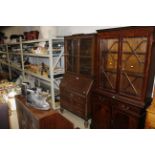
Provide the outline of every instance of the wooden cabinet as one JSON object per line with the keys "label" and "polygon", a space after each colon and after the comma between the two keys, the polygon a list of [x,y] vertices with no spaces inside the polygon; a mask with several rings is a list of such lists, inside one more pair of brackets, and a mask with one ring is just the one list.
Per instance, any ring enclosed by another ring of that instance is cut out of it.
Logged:
{"label": "wooden cabinet", "polygon": [[111,128],[111,124],[112,114],[111,116],[112,111],[111,104],[110,105],[110,100],[106,97],[99,95],[101,96],[94,94],[93,93],[92,102],[93,103],[92,110],[92,122],[91,126],[94,128],[101,129],[107,129]]}
{"label": "wooden cabinet", "polygon": [[90,34],[84,35],[86,34],[83,34],[79,35],[74,35],[65,37],[65,69],[66,73],[62,81],[61,80],[60,91],[60,101],[61,109],[66,109],[77,115],[85,120],[85,127],[89,126],[88,125],[88,120],[90,116],[90,93],[93,82],[94,70],[94,58],[96,43],[96,35],[94,34]]}
{"label": "wooden cabinet", "polygon": [[[155,57],[154,31],[154,27],[126,27],[124,28],[119,28],[103,30],[99,30],[97,36],[97,47],[95,69],[96,67],[95,73],[96,77],[95,82],[95,88],[94,93],[98,93],[102,96],[107,97],[111,100],[111,110],[112,108],[111,122],[112,128],[140,128],[144,127],[144,121],[145,111],[146,107],[150,104],[152,92],[155,70],[154,66],[155,62],[152,57]],[[105,118],[97,118],[93,115],[93,122],[97,122],[97,119],[103,120],[103,123]],[[93,107],[97,104],[92,101]],[[138,108],[138,115],[134,115],[137,113]],[[106,117],[109,118],[109,115]],[[95,112],[92,113],[95,114]]]}
{"label": "wooden cabinet", "polygon": [[89,126],[88,125],[88,122],[87,122],[90,117],[90,107],[91,109],[90,101],[90,97],[91,89],[93,84],[93,80],[90,78],[82,76],[78,76],[74,74],[68,73],[66,73],[60,85],[60,98],[61,110],[66,109],[72,112],[85,120],[85,127]]}
{"label": "wooden cabinet", "polygon": [[21,129],[71,129],[74,127],[72,123],[64,117],[57,112],[53,110],[43,111],[35,109],[31,107],[26,104],[26,100],[22,95],[18,95],[17,97],[16,95],[16,102],[17,112],[19,127]]}
{"label": "wooden cabinet", "polygon": [[[124,108],[120,109],[115,107],[114,109],[113,107],[112,114],[112,128],[117,129],[136,129],[141,128],[140,123],[139,125],[139,121],[143,120],[142,119],[140,115],[136,115],[136,112],[135,114],[131,114],[127,111],[129,111],[129,106],[124,105],[126,104],[121,104],[123,105],[122,107]],[[131,111],[129,112],[133,113],[135,112]]]}
{"label": "wooden cabinet", "polygon": [[80,34],[82,35],[77,35],[69,36],[65,37],[65,66],[66,72],[67,72],[84,75],[87,76],[93,76],[94,74],[94,54],[96,42],[96,35],[94,34],[86,34],[88,35]]}
{"label": "wooden cabinet", "polygon": [[143,128],[144,120],[144,113],[143,109],[139,108],[135,106],[131,106],[130,104],[123,103],[114,99],[109,98],[100,94],[98,94],[94,93],[92,99],[92,125],[91,123],[92,128],[103,129],[134,129]]}

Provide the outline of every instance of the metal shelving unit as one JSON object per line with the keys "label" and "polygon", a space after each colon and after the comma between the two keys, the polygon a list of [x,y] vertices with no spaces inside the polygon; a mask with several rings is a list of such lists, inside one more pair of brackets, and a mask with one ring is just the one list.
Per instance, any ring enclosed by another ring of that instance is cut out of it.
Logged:
{"label": "metal shelving unit", "polygon": [[[0,51],[0,53],[8,54],[7,55],[8,63],[0,60],[0,63],[3,64],[8,65],[9,70],[10,74],[10,79],[11,77],[11,72],[12,68],[17,70],[20,71],[24,78],[25,78],[25,75],[29,75],[32,76],[41,82],[45,83],[49,85],[51,90],[50,91],[51,95],[52,105],[51,105],[53,109],[58,109],[60,108],[57,104],[55,97],[57,94],[59,88],[60,80],[61,80],[64,73],[64,47],[60,47],[59,49],[52,48],[55,43],[59,43],[64,44],[64,39],[62,38],[52,38],[50,39],[44,39],[28,41],[21,41],[21,39],[19,43],[14,43],[4,44],[7,46],[7,50],[6,53],[2,51]],[[36,58],[42,59],[46,59],[46,60],[49,64],[49,77],[41,76],[43,75],[39,74],[33,72],[26,69],[24,65],[24,57],[30,57],[34,59]],[[38,43],[42,43],[40,42],[47,42],[49,47],[48,48],[48,54],[39,54],[29,53],[25,51],[23,46],[26,45]],[[12,61],[11,63],[10,57],[11,55],[16,56],[20,56],[21,62],[21,68],[17,67]],[[15,45],[19,45],[20,49],[17,53],[13,51],[14,52],[9,52],[8,49],[9,46],[13,46]],[[58,66],[59,64],[59,68]]]}
{"label": "metal shelving unit", "polygon": [[[0,48],[2,48],[0,49],[0,55],[2,54],[2,55],[6,55],[6,58],[4,60],[2,58],[0,60],[1,69],[3,68],[2,65],[5,65],[8,68],[9,76],[11,78],[11,70],[10,71],[9,54],[8,54],[8,47],[7,44],[0,44]],[[2,51],[1,49],[3,49]],[[4,51],[3,51],[4,50]]]}

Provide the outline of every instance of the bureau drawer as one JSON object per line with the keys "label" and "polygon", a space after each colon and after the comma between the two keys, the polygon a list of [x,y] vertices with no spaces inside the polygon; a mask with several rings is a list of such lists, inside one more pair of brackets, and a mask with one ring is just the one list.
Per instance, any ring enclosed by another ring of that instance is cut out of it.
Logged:
{"label": "bureau drawer", "polygon": [[85,118],[86,113],[84,104],[81,104],[77,103],[79,104],[71,103],[67,102],[63,100],[61,103],[61,107],[63,107],[63,108],[68,110],[74,113],[83,118]]}
{"label": "bureau drawer", "polygon": [[84,97],[84,96],[74,92],[68,91],[63,91],[65,92],[61,93],[60,98],[61,96],[61,101],[65,100],[69,102],[74,102],[82,104],[86,104],[86,97]]}
{"label": "bureau drawer", "polygon": [[121,102],[114,101],[113,103],[113,107],[116,108],[120,109],[120,110],[130,114],[136,115],[140,115],[142,111],[142,109],[128,104]]}
{"label": "bureau drawer", "polygon": [[96,94],[92,94],[91,99],[93,104],[98,104],[96,103],[103,104],[109,104],[110,105],[111,104],[110,99],[104,96]]}

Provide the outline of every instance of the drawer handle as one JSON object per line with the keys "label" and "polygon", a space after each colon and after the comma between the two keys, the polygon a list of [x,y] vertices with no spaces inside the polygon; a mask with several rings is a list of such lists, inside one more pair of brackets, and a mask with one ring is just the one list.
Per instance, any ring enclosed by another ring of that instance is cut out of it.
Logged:
{"label": "drawer handle", "polygon": [[130,109],[130,107],[123,105],[122,104],[121,108],[126,111]]}
{"label": "drawer handle", "polygon": [[113,99],[116,99],[116,96],[112,96]]}
{"label": "drawer handle", "polygon": [[101,101],[105,101],[105,98],[100,96],[99,99]]}
{"label": "drawer handle", "polygon": [[83,90],[83,94],[86,94],[85,90],[84,92]]}
{"label": "drawer handle", "polygon": [[79,80],[79,77],[76,77],[76,80]]}

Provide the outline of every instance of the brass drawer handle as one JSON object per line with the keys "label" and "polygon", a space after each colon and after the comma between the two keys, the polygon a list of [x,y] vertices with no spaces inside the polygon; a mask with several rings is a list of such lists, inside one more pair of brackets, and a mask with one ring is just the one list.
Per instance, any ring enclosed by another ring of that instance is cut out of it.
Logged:
{"label": "brass drawer handle", "polygon": [[116,99],[116,96],[112,96],[113,99]]}
{"label": "brass drawer handle", "polygon": [[76,77],[76,80],[79,80],[79,77]]}
{"label": "brass drawer handle", "polygon": [[121,105],[121,108],[126,111],[130,109],[130,107],[123,105]]}
{"label": "brass drawer handle", "polygon": [[98,97],[100,101],[105,101],[105,98],[101,96]]}
{"label": "brass drawer handle", "polygon": [[83,94],[86,94],[85,90],[84,92],[83,90]]}

